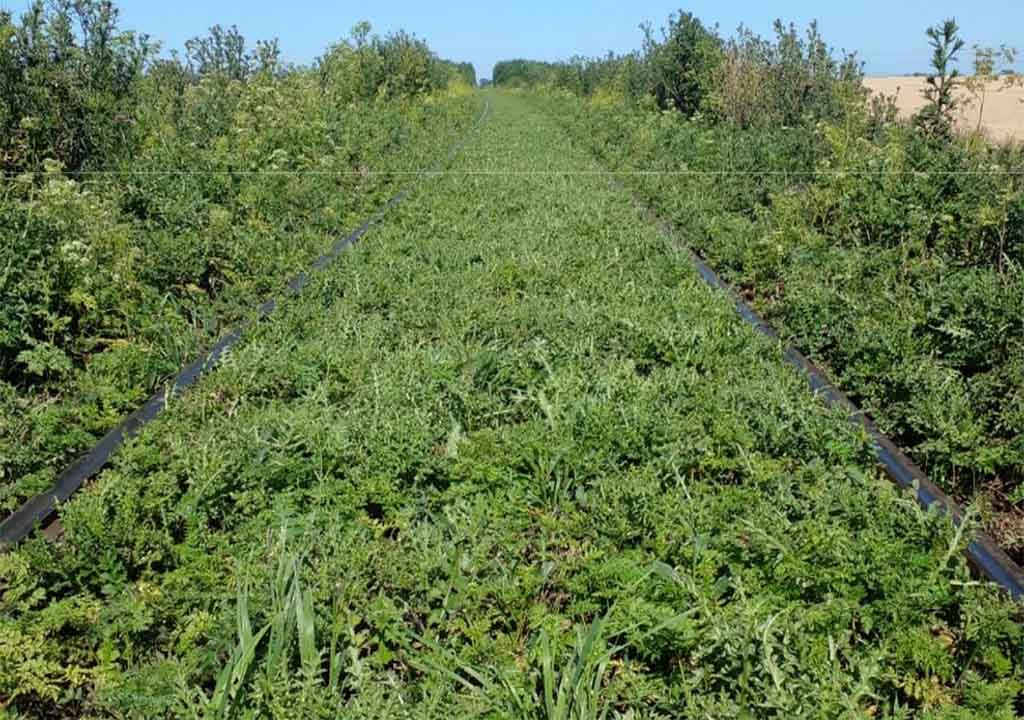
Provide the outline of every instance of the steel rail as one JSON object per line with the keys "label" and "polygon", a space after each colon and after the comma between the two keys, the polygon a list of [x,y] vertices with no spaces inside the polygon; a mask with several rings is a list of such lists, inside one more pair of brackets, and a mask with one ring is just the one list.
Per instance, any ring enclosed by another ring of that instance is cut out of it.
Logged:
{"label": "steel rail", "polygon": [[[91,450],[59,475],[53,487],[29,500],[0,524],[0,552],[5,552],[26,538],[37,528],[54,518],[60,505],[66,502],[90,479],[106,466],[127,440],[134,437],[166,408],[169,399],[184,391],[213,369],[228,351],[239,343],[252,323],[246,322],[220,340],[201,357],[187,366],[166,386],[102,438]],[[328,252],[312,263],[309,271],[300,273],[286,285],[286,297],[298,295],[311,283],[314,275],[328,267],[341,255],[360,241],[388,212],[408,198],[415,186],[399,192],[378,209],[376,213],[353,231],[336,242]],[[490,100],[486,99],[482,113],[448,153],[431,168],[416,174],[417,179],[434,176],[440,173],[468,143],[472,135],[484,122],[490,110]],[[279,308],[279,299],[269,299],[256,308],[258,320],[267,318]]]}

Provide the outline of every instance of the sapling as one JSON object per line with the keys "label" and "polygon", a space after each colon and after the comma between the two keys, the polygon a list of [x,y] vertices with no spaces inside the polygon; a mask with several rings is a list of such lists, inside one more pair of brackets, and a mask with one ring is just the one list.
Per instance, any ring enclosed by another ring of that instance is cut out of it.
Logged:
{"label": "sapling", "polygon": [[[987,47],[975,45],[974,73],[972,77],[966,78],[963,84],[970,94],[971,98],[969,105],[978,107],[978,114],[977,131],[981,132],[983,125],[985,108],[989,90],[998,80],[1002,73],[996,71],[999,66],[1012,67],[1015,59],[1015,50],[1004,45],[998,48]],[[999,92],[1008,87],[1008,83],[1001,87],[996,87],[995,92]]]}
{"label": "sapling", "polygon": [[965,46],[965,42],[959,35],[959,27],[954,19],[947,19],[942,24],[931,27],[926,31],[933,49],[932,66],[933,72],[928,76],[924,95],[928,102],[915,119],[916,125],[924,132],[930,136],[938,138],[949,138],[953,132],[955,113],[959,103],[955,93],[961,84],[959,71],[955,67],[959,54]]}

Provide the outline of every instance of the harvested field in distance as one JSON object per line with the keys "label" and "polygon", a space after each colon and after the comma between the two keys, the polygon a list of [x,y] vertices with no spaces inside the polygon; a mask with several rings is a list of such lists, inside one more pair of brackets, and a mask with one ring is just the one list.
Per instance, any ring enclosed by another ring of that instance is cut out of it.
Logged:
{"label": "harvested field in distance", "polygon": [[[1024,140],[1024,87],[1007,87],[1002,80],[990,85],[984,108],[983,126],[990,138],[998,142],[1013,139],[1020,141]],[[923,93],[926,86],[926,78],[913,76],[892,76],[888,77],[867,77],[864,85],[874,94],[895,95],[902,115],[908,117],[920,111],[926,103]],[[978,126],[979,106],[975,103],[961,107],[961,128],[972,129]],[[959,95],[966,101],[970,99],[970,94],[963,88]]]}

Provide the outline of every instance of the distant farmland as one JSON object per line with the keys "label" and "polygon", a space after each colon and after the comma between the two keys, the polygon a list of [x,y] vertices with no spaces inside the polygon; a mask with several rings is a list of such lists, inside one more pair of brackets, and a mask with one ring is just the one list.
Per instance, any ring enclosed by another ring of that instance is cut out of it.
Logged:
{"label": "distant farmland", "polygon": [[[1013,139],[1024,142],[1024,90],[1021,86],[1008,88],[1000,81],[989,86],[983,114],[983,127],[994,141]],[[918,112],[926,103],[923,93],[927,78],[907,76],[869,77],[864,83],[875,94],[896,95],[901,113],[908,116]],[[978,103],[961,108],[960,126],[966,129],[974,129],[978,126],[979,112]],[[966,100],[971,98],[965,89],[960,94]]]}

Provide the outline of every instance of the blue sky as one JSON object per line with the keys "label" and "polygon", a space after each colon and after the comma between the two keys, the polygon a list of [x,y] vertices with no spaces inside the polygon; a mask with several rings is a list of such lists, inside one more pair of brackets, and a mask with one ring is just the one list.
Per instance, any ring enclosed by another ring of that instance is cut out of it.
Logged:
{"label": "blue sky", "polygon": [[[923,28],[949,15],[958,18],[969,44],[1024,46],[1024,0],[989,0],[973,9],[967,0],[863,0],[837,3],[818,0],[778,0],[768,3],[751,0],[675,0],[503,0],[494,4],[467,0],[379,0],[375,2],[313,0],[119,0],[124,27],[147,32],[168,48],[181,47],[186,39],[203,32],[212,24],[237,25],[249,40],[279,37],[287,60],[303,63],[311,61],[331,42],[341,39],[358,20],[367,19],[381,32],[403,28],[425,38],[443,57],[474,62],[479,77],[488,77],[495,61],[513,56],[552,60],[577,54],[596,55],[610,50],[625,51],[640,47],[639,23],[650,20],[658,27],[670,13],[683,7],[729,33],[742,22],[756,31],[767,35],[776,16],[802,24],[818,18],[825,37],[834,47],[857,50],[870,74],[891,74],[925,70],[929,55]],[[27,0],[0,0],[0,6],[18,12],[27,5]]]}

